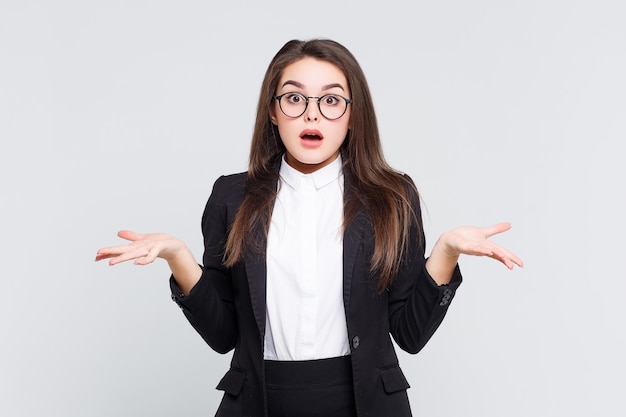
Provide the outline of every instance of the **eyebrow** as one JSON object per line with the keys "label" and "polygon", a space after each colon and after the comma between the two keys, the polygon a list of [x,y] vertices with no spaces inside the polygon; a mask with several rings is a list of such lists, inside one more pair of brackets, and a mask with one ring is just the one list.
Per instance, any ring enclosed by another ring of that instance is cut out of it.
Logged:
{"label": "eyebrow", "polygon": [[[304,84],[301,83],[297,81],[291,80],[287,80],[282,84],[281,88],[286,86],[287,85],[292,85],[298,88],[303,89],[305,88]],[[339,83],[333,83],[322,86],[321,90],[324,91],[333,88],[339,88],[345,91],[344,87]]]}

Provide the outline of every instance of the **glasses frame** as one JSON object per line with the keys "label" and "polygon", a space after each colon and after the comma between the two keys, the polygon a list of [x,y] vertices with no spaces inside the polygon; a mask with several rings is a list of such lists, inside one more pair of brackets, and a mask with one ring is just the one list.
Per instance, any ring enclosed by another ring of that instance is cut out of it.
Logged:
{"label": "glasses frame", "polygon": [[[280,110],[286,117],[294,119],[299,117],[303,115],[306,111],[308,107],[309,103],[309,99],[316,99],[317,103],[318,109],[321,115],[328,120],[337,120],[341,118],[346,112],[349,104],[350,104],[354,101],[338,94],[334,94],[330,93],[322,96],[306,96],[303,94],[296,92],[287,92],[280,95],[278,95],[272,97],[278,101]],[[281,100],[283,96],[288,94],[295,94],[300,96],[304,98],[306,103],[302,113],[296,116],[291,116],[285,113],[285,112],[282,108]],[[346,104],[345,108],[342,114],[335,118],[330,118],[325,115],[321,108],[321,100],[329,96],[337,97],[344,100]]]}

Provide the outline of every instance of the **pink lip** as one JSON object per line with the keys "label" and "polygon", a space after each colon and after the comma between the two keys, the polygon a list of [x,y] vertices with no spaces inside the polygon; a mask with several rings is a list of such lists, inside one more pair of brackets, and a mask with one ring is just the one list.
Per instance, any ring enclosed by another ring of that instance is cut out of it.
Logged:
{"label": "pink lip", "polygon": [[323,139],[323,136],[320,131],[312,129],[305,129],[300,133],[300,137],[301,139],[310,140],[319,140]]}

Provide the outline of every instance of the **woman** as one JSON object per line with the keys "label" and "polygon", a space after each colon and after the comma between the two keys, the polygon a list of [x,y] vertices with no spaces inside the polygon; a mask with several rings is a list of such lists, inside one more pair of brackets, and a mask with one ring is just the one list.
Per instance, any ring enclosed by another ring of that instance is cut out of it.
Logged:
{"label": "woman", "polygon": [[462,278],[457,263],[460,254],[487,256],[502,262],[510,269],[523,263],[516,255],[487,239],[510,228],[507,222],[485,228],[463,227],[441,234],[427,260],[424,255],[424,239],[418,193],[410,178],[391,168],[383,158],[374,109],[366,79],[356,59],[345,47],[331,40],[288,41],[272,59],[262,85],[247,172],[218,178],[201,219],[206,250],[200,267],[185,244],[172,236],[121,231],[117,234],[131,243],[99,250],[95,260],[110,259],[110,265],[131,260],[142,266],[162,257],[170,265],[172,295],[194,328],[215,351],[224,353],[234,349],[231,367],[217,387],[225,392],[216,416],[411,416],[406,390],[409,386],[398,364],[391,337],[407,352],[416,353],[425,345],[442,321]]}

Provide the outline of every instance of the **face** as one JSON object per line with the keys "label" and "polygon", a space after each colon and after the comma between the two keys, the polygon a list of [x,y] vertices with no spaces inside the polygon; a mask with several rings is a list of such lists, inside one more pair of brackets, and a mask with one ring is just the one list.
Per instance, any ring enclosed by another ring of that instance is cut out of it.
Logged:
{"label": "face", "polygon": [[[350,112],[349,104],[344,115],[336,120],[329,120],[322,115],[317,103],[317,99],[309,99],[309,103],[304,112],[301,116],[293,118],[286,116],[280,109],[278,100],[274,100],[274,104],[270,115],[273,123],[278,127],[281,139],[286,148],[286,160],[289,165],[303,173],[311,173],[329,164],[338,157],[340,148],[347,134],[349,128]],[[286,93],[298,93],[304,96],[319,97],[329,94],[339,95],[350,99],[351,95],[345,75],[336,65],[310,57],[306,57],[285,67],[277,87],[276,96]],[[341,98],[338,106],[343,106],[345,102]]]}

